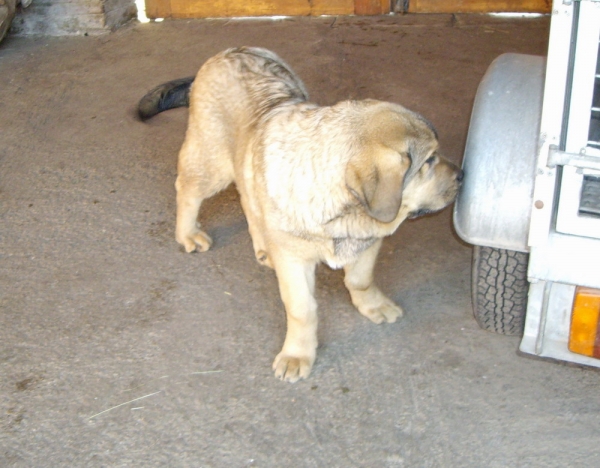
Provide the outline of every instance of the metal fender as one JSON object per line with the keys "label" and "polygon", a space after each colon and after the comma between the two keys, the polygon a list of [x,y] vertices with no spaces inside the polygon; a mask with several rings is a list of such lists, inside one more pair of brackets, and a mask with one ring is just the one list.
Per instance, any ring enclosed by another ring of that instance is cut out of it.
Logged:
{"label": "metal fender", "polygon": [[489,67],[478,88],[472,113],[463,162],[465,178],[454,208],[454,225],[457,233],[464,241],[476,245],[527,252],[527,241],[531,210],[543,95],[545,67],[545,57],[517,54],[505,54],[498,57]]}

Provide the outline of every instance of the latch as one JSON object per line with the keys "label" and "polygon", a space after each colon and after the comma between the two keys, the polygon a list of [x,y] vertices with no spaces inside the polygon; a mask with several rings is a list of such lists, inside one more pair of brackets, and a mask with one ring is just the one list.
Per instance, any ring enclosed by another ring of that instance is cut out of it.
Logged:
{"label": "latch", "polygon": [[557,146],[550,145],[547,166],[553,168],[559,165],[562,166],[570,166],[578,168],[597,170],[600,170],[600,157],[579,153],[570,153],[559,150]]}

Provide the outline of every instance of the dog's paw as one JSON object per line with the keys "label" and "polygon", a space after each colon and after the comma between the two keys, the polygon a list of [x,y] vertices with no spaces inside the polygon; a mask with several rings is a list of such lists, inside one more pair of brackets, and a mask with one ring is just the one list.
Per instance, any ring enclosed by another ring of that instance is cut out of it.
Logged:
{"label": "dog's paw", "polygon": [[399,318],[403,316],[403,310],[397,305],[387,298],[383,298],[386,299],[380,304],[376,306],[368,306],[359,308],[359,312],[376,324],[380,324],[384,322],[393,323]]}
{"label": "dog's paw", "polygon": [[177,235],[177,241],[183,246],[187,253],[193,252],[197,250],[203,252],[207,251],[211,247],[212,243],[212,239],[204,232],[200,230],[188,235]]}
{"label": "dog's paw", "polygon": [[312,367],[313,359],[306,357],[301,358],[288,355],[281,352],[276,358],[273,364],[273,368],[275,372],[275,376],[281,380],[294,383],[301,379],[306,379],[310,374]]}

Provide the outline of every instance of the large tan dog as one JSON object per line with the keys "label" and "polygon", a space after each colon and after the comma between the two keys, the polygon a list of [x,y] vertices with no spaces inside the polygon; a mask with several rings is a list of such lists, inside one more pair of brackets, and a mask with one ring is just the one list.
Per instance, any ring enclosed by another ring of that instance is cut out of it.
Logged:
{"label": "large tan dog", "polygon": [[393,322],[403,314],[402,309],[385,296],[374,283],[373,271],[382,238],[393,233],[404,219],[440,210],[455,199],[463,173],[453,164],[439,156],[436,134],[431,125],[419,115],[395,104],[370,100],[341,102],[328,108],[309,103],[304,85],[287,64],[271,51],[257,48],[228,49],[208,60],[194,77],[163,84],[146,95],[140,103],[139,112],[143,119],[169,108],[190,104],[189,124],[178,162],[176,239],[188,252],[209,250],[212,242],[197,220],[201,202],[235,182],[240,195],[258,261],[275,269],[287,315],[287,333],[284,344],[273,365],[277,377],[292,382],[308,376],[316,357],[317,339],[317,305],[314,297],[315,265],[320,262],[345,270],[345,284],[358,311],[375,323]]}

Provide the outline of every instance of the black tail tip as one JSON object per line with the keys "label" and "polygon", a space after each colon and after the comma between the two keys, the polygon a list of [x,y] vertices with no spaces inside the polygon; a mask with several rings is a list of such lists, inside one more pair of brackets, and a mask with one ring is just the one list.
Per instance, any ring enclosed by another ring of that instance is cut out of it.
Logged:
{"label": "black tail tip", "polygon": [[150,94],[148,94],[139,101],[137,112],[139,118],[142,122],[147,120],[159,113],[159,108],[157,100]]}
{"label": "black tail tip", "polygon": [[141,121],[147,120],[159,113],[169,109],[189,106],[189,95],[190,89],[195,77],[188,77],[161,84],[147,93],[140,101],[138,105],[138,115]]}

